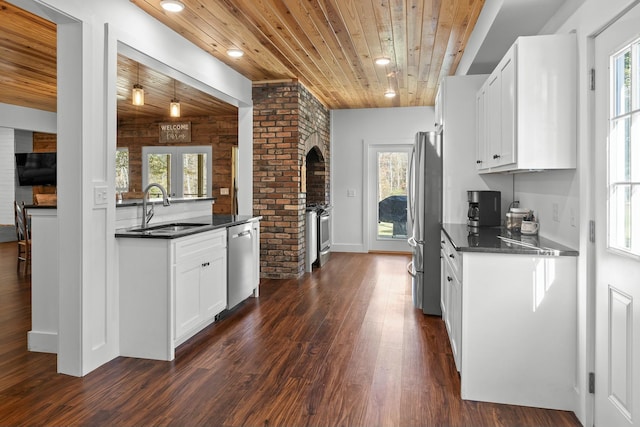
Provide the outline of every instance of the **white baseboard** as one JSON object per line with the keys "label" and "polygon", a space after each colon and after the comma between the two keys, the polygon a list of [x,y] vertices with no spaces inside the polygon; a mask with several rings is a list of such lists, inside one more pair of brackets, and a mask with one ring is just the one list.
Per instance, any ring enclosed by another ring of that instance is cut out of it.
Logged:
{"label": "white baseboard", "polygon": [[58,350],[58,333],[33,331],[28,331],[28,351],[38,352],[49,353],[57,354]]}
{"label": "white baseboard", "polygon": [[332,243],[331,246],[331,251],[334,252],[349,252],[364,253],[368,252],[365,249],[363,244],[348,244]]}

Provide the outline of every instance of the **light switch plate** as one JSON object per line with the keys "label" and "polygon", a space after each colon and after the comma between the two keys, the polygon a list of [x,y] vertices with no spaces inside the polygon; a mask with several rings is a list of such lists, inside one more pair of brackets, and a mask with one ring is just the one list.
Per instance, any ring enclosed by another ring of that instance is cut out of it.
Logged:
{"label": "light switch plate", "polygon": [[107,186],[95,186],[94,189],[94,204],[96,205],[100,205],[107,204]]}
{"label": "light switch plate", "polygon": [[354,189],[347,189],[347,197],[355,197],[356,193],[356,190]]}

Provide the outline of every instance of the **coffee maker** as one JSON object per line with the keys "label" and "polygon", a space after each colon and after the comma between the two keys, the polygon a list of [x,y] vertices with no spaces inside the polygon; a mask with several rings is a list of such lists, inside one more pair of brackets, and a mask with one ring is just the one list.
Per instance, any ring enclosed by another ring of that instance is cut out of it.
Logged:
{"label": "coffee maker", "polygon": [[467,223],[471,231],[480,227],[501,226],[501,193],[498,191],[467,191],[468,195],[468,219]]}

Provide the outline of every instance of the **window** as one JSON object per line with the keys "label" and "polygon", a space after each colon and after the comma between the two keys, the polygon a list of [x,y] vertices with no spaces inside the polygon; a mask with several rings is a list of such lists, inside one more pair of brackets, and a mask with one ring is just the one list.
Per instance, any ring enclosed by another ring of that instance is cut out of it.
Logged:
{"label": "window", "polygon": [[[171,197],[191,198],[211,195],[212,163],[211,147],[203,146],[181,146],[161,147],[153,146],[151,147],[143,147],[143,185],[144,189],[150,183],[157,183],[163,186]],[[160,189],[152,188],[150,193],[152,197],[161,197]]]}
{"label": "window", "polygon": [[115,184],[116,192],[129,192],[129,153],[128,148],[117,148],[116,153],[116,172],[115,176],[116,182]]}
{"label": "window", "polygon": [[610,78],[611,92],[609,142],[608,177],[609,200],[608,231],[609,247],[618,250],[640,256],[640,38],[611,57],[611,74]]}

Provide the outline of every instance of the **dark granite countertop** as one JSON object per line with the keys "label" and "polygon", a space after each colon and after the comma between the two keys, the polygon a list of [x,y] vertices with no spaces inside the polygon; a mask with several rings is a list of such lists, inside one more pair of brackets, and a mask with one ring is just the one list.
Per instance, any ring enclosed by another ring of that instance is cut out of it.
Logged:
{"label": "dark granite countertop", "polygon": [[[187,236],[207,231],[234,226],[239,224],[261,220],[262,216],[240,215],[232,215],[214,214],[210,215],[197,217],[180,220],[155,223],[149,224],[148,228],[144,230],[140,230],[140,225],[116,230],[115,237],[123,238],[141,238],[164,239],[173,239]],[[187,224],[198,225],[193,227],[177,231],[157,233],[153,232],[154,228],[161,226],[172,224]]]}
{"label": "dark granite countertop", "polygon": [[[212,197],[183,198],[178,198],[170,197],[169,199],[171,203],[183,203],[187,202],[208,201],[215,202],[216,198]],[[124,199],[116,202],[116,207],[138,206],[143,204],[143,198],[139,198],[137,199]],[[154,204],[163,202],[163,198],[152,198],[148,200],[148,204],[154,203]]]}
{"label": "dark granite countertop", "polygon": [[468,226],[464,224],[458,224],[444,223],[441,227],[453,244],[456,250],[463,252],[477,252],[510,254],[565,256],[579,256],[578,251],[543,237],[512,232],[503,227],[480,227],[477,234],[470,233]]}

